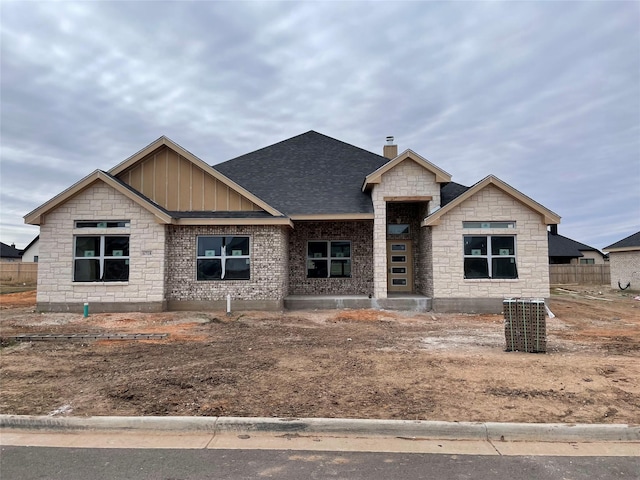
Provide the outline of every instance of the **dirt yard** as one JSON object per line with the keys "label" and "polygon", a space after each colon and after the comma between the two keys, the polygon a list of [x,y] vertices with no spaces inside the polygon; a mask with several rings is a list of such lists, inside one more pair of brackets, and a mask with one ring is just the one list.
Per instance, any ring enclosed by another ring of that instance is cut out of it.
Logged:
{"label": "dirt yard", "polygon": [[[85,320],[80,313],[40,314],[34,312],[35,292],[0,295],[0,334],[2,341],[0,364],[0,413],[46,415],[153,415],[327,417],[445,420],[454,421],[640,423],[640,301],[632,294],[607,289],[568,287],[555,291],[549,308],[558,316],[547,321],[548,354],[505,352],[503,319],[497,315],[465,315],[421,314],[366,310],[265,313],[237,313],[228,318],[220,312],[93,314]],[[166,340],[43,341],[17,344],[8,337],[28,333],[168,333]]]}

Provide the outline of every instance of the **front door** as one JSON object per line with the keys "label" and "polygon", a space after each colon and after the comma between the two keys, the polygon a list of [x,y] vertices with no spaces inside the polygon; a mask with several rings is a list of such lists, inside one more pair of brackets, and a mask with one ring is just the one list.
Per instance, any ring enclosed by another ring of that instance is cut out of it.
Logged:
{"label": "front door", "polygon": [[388,292],[412,293],[413,289],[412,259],[411,244],[411,240],[387,241],[387,256],[388,278]]}

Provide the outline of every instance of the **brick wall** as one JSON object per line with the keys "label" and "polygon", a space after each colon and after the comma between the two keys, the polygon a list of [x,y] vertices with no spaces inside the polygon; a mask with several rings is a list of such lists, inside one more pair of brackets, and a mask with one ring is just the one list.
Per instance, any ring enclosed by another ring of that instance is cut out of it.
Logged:
{"label": "brick wall", "polygon": [[610,252],[610,261],[611,283],[612,288],[618,289],[618,281],[624,288],[629,282],[631,283],[630,290],[640,290],[640,250],[637,251],[619,252]]}
{"label": "brick wall", "polygon": [[419,247],[422,253],[419,258],[417,275],[416,276],[416,292],[431,298],[433,295],[433,269],[432,246],[432,242],[431,227],[420,227]]}
{"label": "brick wall", "polygon": [[[167,287],[166,296],[168,301],[207,301],[224,300],[229,293],[234,300],[247,300],[251,301],[266,300],[280,301],[287,295],[288,281],[288,258],[287,254],[289,227],[281,226],[167,226]],[[250,253],[251,271],[249,280],[212,281],[197,281],[196,276],[196,267],[197,239],[198,235],[245,235],[250,237]]]}
{"label": "brick wall", "polygon": [[[433,277],[433,298],[462,298],[545,297],[549,297],[549,283],[547,229],[540,215],[493,186],[488,186],[442,217],[440,225],[432,227]],[[463,235],[482,235],[491,234],[516,235],[516,243],[518,278],[514,280],[464,279],[463,252]],[[462,229],[462,221],[516,221],[516,229]]]}
{"label": "brick wall", "polygon": [[[300,222],[295,222],[294,229],[291,233],[289,245],[290,264],[289,293],[301,295],[328,295],[332,294],[353,295],[368,295],[373,293],[373,271],[372,267],[373,253],[373,223],[369,221],[347,222]],[[352,274],[351,278],[307,278],[307,244],[308,240],[351,240]]]}
{"label": "brick wall", "polygon": [[[411,160],[405,160],[383,175],[380,184],[374,185],[372,195],[374,211],[374,293],[376,298],[387,298],[387,240],[386,233],[387,211],[387,204],[383,197],[396,196],[431,196],[430,210],[440,206],[440,186],[435,180],[435,175],[421,167]],[[420,288],[425,288],[424,285],[427,274],[421,273]],[[426,260],[419,264],[424,265]],[[419,271],[423,271],[421,266]]]}
{"label": "brick wall", "polygon": [[[37,300],[39,309],[44,310],[56,308],[55,304],[110,303],[162,303],[164,299],[164,255],[165,227],[156,223],[154,216],[134,202],[102,182],[98,182],[47,214],[40,229]],[[130,273],[128,282],[73,282],[73,262],[74,234],[90,235],[88,234],[130,234]],[[74,220],[130,220],[130,228],[92,228],[74,229]]]}

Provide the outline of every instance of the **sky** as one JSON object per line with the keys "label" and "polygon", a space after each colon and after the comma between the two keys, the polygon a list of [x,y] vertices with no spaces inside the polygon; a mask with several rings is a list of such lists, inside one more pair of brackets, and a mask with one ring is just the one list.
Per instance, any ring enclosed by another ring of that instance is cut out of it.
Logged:
{"label": "sky", "polygon": [[387,135],[393,135],[400,151],[410,148],[452,175],[454,181],[470,186],[491,173],[563,217],[558,233],[600,249],[640,230],[640,2],[426,2],[414,1],[328,2],[106,1],[1,1],[0,8],[0,241],[23,248],[38,234],[38,227],[23,224],[23,216],[96,169],[108,170],[164,134],[211,165],[312,130],[380,154]]}

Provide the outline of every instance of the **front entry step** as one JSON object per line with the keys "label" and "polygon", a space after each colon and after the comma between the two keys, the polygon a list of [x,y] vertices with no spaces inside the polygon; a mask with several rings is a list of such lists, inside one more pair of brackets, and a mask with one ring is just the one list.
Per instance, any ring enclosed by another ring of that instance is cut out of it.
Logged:
{"label": "front entry step", "polygon": [[325,296],[299,295],[292,295],[284,298],[284,308],[290,310],[336,309],[348,308],[353,309],[379,309],[403,311],[412,311],[421,312],[430,311],[432,307],[431,298],[417,295],[410,295],[402,296],[398,295],[384,299],[369,298],[365,296],[354,295],[350,296],[329,295]]}

